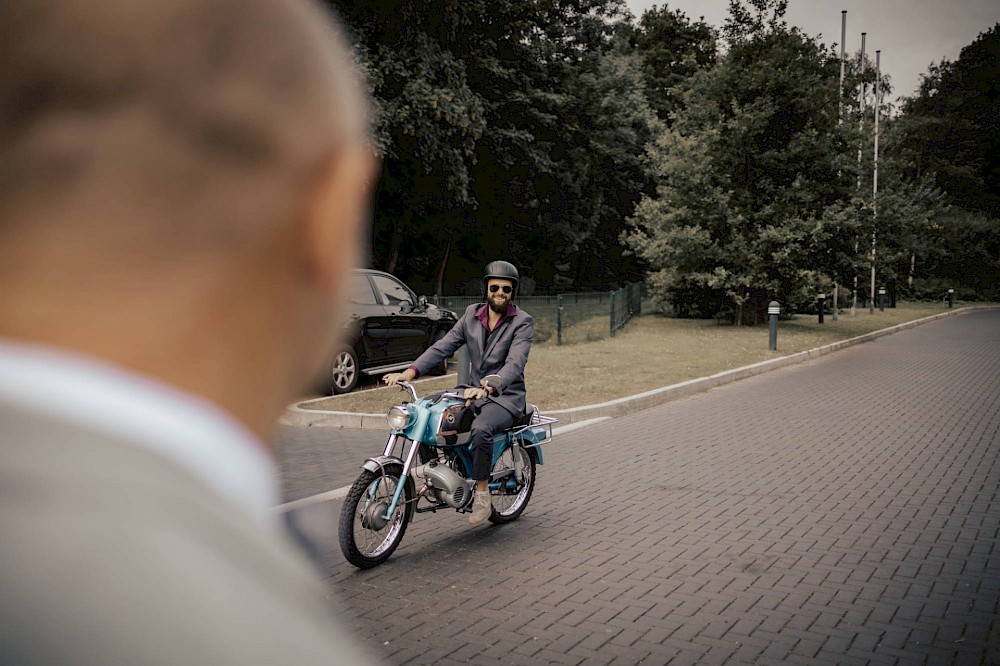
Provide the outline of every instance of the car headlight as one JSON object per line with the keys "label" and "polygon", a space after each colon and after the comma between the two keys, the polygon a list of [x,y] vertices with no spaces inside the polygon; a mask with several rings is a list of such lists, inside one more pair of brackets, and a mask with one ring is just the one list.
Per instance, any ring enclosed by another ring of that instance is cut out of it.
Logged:
{"label": "car headlight", "polygon": [[409,425],[411,418],[409,411],[403,406],[394,406],[387,412],[387,420],[390,426],[391,427],[398,430],[403,430]]}

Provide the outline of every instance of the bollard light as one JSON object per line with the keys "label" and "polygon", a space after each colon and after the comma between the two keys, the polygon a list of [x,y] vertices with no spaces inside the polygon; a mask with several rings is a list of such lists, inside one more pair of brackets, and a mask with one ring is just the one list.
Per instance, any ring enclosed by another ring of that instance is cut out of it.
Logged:
{"label": "bollard light", "polygon": [[771,301],[768,306],[769,322],[769,348],[772,352],[777,350],[777,335],[778,317],[780,313],[780,304],[776,301]]}

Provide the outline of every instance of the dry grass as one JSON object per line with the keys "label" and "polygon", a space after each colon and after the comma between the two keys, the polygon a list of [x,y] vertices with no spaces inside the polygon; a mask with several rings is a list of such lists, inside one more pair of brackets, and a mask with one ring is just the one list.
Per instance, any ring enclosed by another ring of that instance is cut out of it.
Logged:
{"label": "dry grass", "polygon": [[[825,325],[819,326],[816,316],[801,315],[779,323],[777,352],[768,351],[768,326],[748,327],[718,326],[714,321],[677,319],[648,314],[635,320],[613,338],[577,344],[557,346],[552,342],[534,345],[526,371],[530,401],[550,410],[597,403],[802,351],[945,311],[945,307],[932,303],[900,303],[899,307],[870,315],[863,309],[853,318],[843,313],[835,323],[827,314]],[[396,389],[381,388],[332,398],[310,405],[315,408],[357,412],[382,413],[402,398]],[[418,385],[419,395],[454,386],[454,376],[427,380]]]}

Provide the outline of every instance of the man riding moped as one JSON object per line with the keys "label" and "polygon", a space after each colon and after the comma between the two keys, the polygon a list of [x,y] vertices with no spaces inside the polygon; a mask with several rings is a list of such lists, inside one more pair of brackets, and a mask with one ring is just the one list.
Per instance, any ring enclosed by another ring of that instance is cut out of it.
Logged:
{"label": "man riding moped", "polygon": [[[464,344],[467,348],[471,366],[470,387],[466,387],[463,394],[468,404],[474,404],[476,414],[471,426],[471,442],[473,449],[473,467],[471,476],[476,482],[470,525],[476,526],[488,520],[492,510],[488,483],[492,461],[492,437],[510,427],[526,413],[524,371],[533,337],[533,318],[512,303],[517,291],[519,275],[513,263],[497,260],[486,265],[483,280],[484,303],[470,305],[449,333],[426,351],[404,372],[387,374],[382,378],[390,387],[401,381],[408,382],[436,367],[452,355]],[[484,386],[481,380],[489,375],[500,376],[499,385]]]}

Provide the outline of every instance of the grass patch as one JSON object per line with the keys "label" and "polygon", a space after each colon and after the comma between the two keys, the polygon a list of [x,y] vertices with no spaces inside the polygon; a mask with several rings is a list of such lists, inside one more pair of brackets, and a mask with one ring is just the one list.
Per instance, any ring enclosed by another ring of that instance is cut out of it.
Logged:
{"label": "grass patch", "polygon": [[[814,315],[799,315],[779,323],[777,352],[768,351],[768,326],[746,327],[719,326],[712,320],[676,319],[658,315],[646,315],[636,319],[614,337],[583,343],[558,346],[553,341],[533,345],[526,371],[529,401],[549,410],[593,404],[795,353],[946,311],[947,307],[934,303],[900,303],[898,307],[871,315],[865,310],[859,310],[856,318],[844,313],[835,323],[828,314],[822,327]],[[382,413],[402,398],[398,390],[383,388],[333,397],[311,404],[312,408],[354,412]],[[454,376],[429,380],[418,385],[418,395],[454,386]]]}

